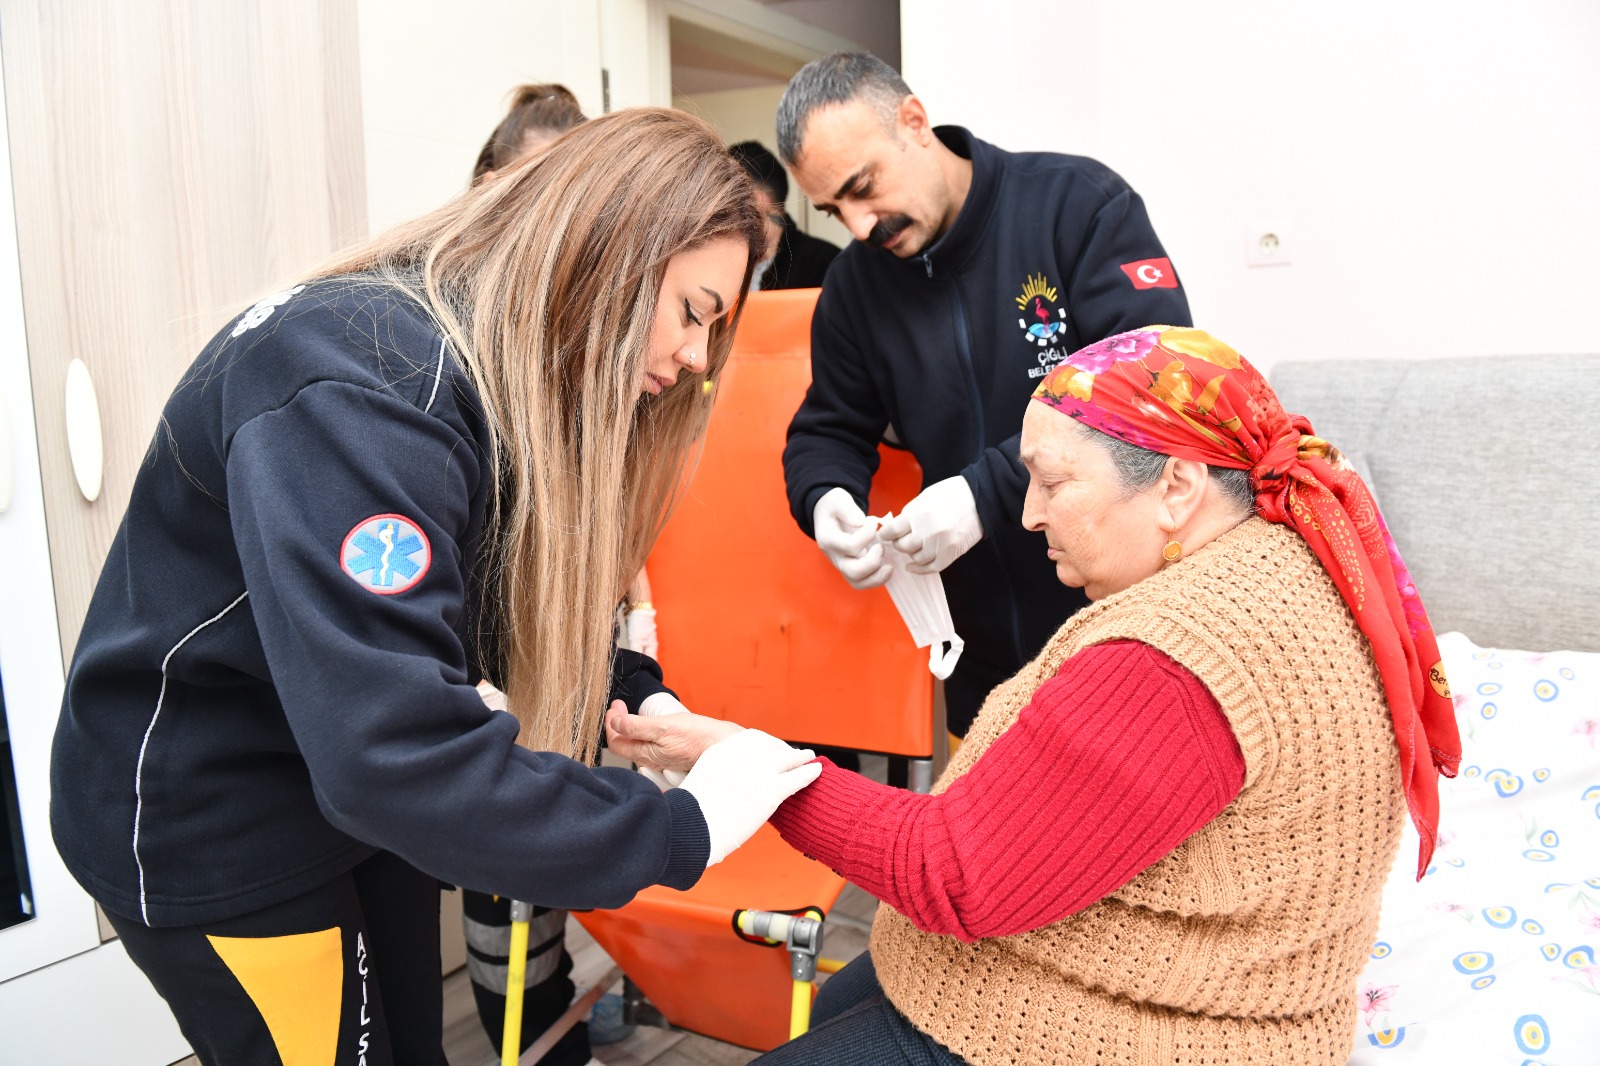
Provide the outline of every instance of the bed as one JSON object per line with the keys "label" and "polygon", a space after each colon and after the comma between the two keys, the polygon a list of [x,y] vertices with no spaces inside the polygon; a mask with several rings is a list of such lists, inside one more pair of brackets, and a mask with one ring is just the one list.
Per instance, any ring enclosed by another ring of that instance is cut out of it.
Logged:
{"label": "bed", "polygon": [[1360,982],[1351,1066],[1411,1063],[1529,1066],[1600,1065],[1600,546],[1600,472],[1591,431],[1600,427],[1600,355],[1281,363],[1271,377],[1286,408],[1308,415],[1317,433],[1345,451],[1367,477],[1433,618],[1451,684],[1464,751],[1460,774],[1441,786],[1441,839],[1422,881],[1414,880],[1417,840],[1409,825],[1386,888],[1380,929]]}

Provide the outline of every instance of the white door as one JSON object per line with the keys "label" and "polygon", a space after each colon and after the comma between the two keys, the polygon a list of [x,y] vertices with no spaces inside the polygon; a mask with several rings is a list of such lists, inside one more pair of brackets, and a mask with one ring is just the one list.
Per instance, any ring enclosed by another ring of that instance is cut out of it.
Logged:
{"label": "white door", "polygon": [[[65,679],[52,583],[18,263],[9,149],[4,126],[0,123],[0,696],[0,948],[0,1066],[51,1064],[166,1066],[189,1052],[164,1004],[116,942],[101,945],[94,905],[67,872],[53,846],[48,826],[49,750]],[[5,115],[3,85],[0,81],[0,116]]]}

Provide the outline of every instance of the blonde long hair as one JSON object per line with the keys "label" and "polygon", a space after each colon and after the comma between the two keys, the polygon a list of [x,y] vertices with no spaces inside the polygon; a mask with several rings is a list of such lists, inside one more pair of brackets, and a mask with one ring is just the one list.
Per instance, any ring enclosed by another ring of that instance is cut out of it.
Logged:
{"label": "blonde long hair", "polygon": [[[674,109],[634,109],[607,115],[576,127],[552,148],[520,162],[426,217],[395,228],[324,266],[317,275],[372,273],[411,293],[435,318],[476,387],[488,419],[492,489],[479,571],[483,582],[485,663],[522,724],[520,743],[592,760],[605,711],[614,610],[667,519],[691,449],[704,432],[715,392],[690,374],[657,396],[640,398],[648,346],[665,269],[673,255],[727,236],[749,246],[740,299],[765,241],[750,182],[709,125]],[[711,327],[705,372],[714,383],[726,363],[739,310]]]}

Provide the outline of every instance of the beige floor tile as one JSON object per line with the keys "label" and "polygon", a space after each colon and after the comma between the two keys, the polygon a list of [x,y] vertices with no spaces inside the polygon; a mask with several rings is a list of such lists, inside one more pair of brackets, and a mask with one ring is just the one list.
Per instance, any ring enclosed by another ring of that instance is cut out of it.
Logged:
{"label": "beige floor tile", "polygon": [[490,1066],[499,1062],[498,1050],[489,1040],[478,1017],[467,972],[463,967],[444,979],[444,1044],[447,1062],[452,1066]]}
{"label": "beige floor tile", "polygon": [[608,1066],[656,1066],[666,1061],[678,1046],[686,1041],[705,1039],[688,1034],[644,1027],[637,1030],[625,1040],[614,1044],[598,1046],[592,1049],[595,1057]]}
{"label": "beige floor tile", "polygon": [[650,1066],[743,1066],[757,1057],[758,1053],[694,1035],[687,1035],[685,1039],[657,1058],[650,1060]]}

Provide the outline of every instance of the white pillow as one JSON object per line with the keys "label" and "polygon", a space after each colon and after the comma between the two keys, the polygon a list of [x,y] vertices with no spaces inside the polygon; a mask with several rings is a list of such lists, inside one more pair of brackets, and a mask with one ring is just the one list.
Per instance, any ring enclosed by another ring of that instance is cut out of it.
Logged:
{"label": "white pillow", "polygon": [[1465,752],[1458,778],[1441,781],[1441,837],[1432,863],[1420,884],[1414,878],[1418,838],[1409,823],[1385,891],[1380,932],[1357,991],[1361,1005],[1351,1066],[1387,1066],[1398,1063],[1593,1066],[1600,1062],[1600,655],[1569,652],[1539,654],[1478,648],[1458,632],[1440,640]]}

